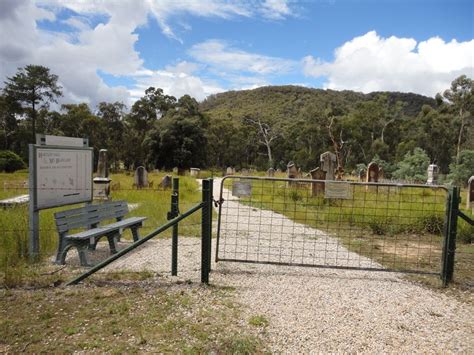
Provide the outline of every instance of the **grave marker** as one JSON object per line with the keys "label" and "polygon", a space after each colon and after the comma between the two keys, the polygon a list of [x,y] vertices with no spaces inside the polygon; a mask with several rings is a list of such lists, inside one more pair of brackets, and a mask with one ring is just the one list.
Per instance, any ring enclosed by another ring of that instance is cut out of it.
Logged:
{"label": "grave marker", "polygon": [[319,195],[324,194],[325,190],[325,184],[324,180],[326,179],[326,173],[323,171],[318,167],[310,171],[311,177],[314,180],[320,180],[312,183],[312,197],[318,196]]}
{"label": "grave marker", "polygon": [[200,169],[198,168],[190,168],[190,176],[195,177],[199,177],[200,171]]}
{"label": "grave marker", "polygon": [[325,173],[326,171],[326,180],[335,180],[336,159],[336,155],[333,153],[328,151],[326,152],[325,152],[320,155],[321,168]]}
{"label": "grave marker", "polygon": [[267,176],[270,177],[274,177],[275,173],[275,170],[273,168],[269,168],[267,171]]}
{"label": "grave marker", "polygon": [[94,186],[93,193],[94,199],[108,199],[110,192],[110,185],[111,179],[107,176],[109,176],[107,159],[107,150],[102,148],[99,152],[99,156],[98,165],[97,176],[93,180],[93,188]]}
{"label": "grave marker", "polygon": [[374,162],[372,162],[368,165],[367,170],[367,175],[366,182],[378,182],[379,180],[379,172],[380,170],[378,164]]}
{"label": "grave marker", "polygon": [[428,167],[428,175],[427,184],[430,185],[436,185],[438,182],[438,177],[439,169],[437,165],[435,164],[430,164]]}
{"label": "grave marker", "polygon": [[140,166],[136,169],[134,178],[135,182],[135,186],[139,189],[144,188],[149,186],[148,177],[148,173],[144,166]]}

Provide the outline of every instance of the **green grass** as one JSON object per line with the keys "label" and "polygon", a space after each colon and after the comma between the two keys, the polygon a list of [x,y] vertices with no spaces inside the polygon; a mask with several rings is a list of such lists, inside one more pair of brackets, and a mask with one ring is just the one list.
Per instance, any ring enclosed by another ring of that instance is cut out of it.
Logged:
{"label": "green grass", "polygon": [[267,327],[269,323],[269,322],[265,316],[261,315],[255,315],[257,316],[252,316],[249,320],[249,324],[258,327]]}
{"label": "green grass", "polygon": [[[14,286],[19,284],[35,275],[35,266],[31,267],[28,261],[28,210],[27,205],[0,210],[0,229],[2,233],[0,240],[0,285]],[[157,186],[166,173],[149,173],[149,180],[154,181],[154,188],[138,190],[133,188],[134,179],[132,174],[111,174],[112,183],[120,183],[120,189],[112,191],[111,195],[114,200],[126,200],[129,204],[138,204],[137,208],[130,212],[129,216],[147,216],[144,226],[139,232],[143,236],[167,222],[167,213],[170,209],[170,202],[171,190],[158,189]],[[79,204],[40,211],[40,251],[42,260],[51,257],[57,249],[58,236],[55,225],[53,214],[58,211],[83,206]],[[201,193],[198,182],[189,176],[180,177],[180,211],[184,212],[201,201]],[[200,236],[201,216],[200,212],[196,212],[179,224],[179,235],[192,236]],[[0,188],[3,189],[3,182],[23,181],[27,179],[27,172],[22,172],[13,174],[0,174]],[[5,198],[28,192],[27,190],[13,190],[0,191]],[[171,236],[171,229],[157,237],[164,238]],[[131,239],[131,233],[127,230],[124,234],[125,239]]]}
{"label": "green grass", "polygon": [[[237,320],[241,317],[241,311],[233,301],[232,293],[223,289],[202,287],[194,285],[163,287],[141,282],[111,285],[110,282],[97,286],[84,286],[72,288],[50,288],[38,290],[0,290],[0,353],[57,353],[59,348],[61,353],[85,352],[90,353],[191,353],[246,354],[263,352],[262,342],[250,327],[242,327]],[[229,301],[234,307],[228,307]]]}

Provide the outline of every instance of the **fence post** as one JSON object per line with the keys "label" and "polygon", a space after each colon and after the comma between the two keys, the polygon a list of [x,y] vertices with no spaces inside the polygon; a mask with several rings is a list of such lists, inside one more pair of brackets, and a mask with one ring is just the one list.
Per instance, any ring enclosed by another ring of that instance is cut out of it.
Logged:
{"label": "fence post", "polygon": [[213,178],[209,178],[209,201],[208,199],[209,206],[209,229],[208,248],[209,254],[208,263],[208,267],[209,273],[211,270],[211,265],[212,245],[212,233],[213,213]]}
{"label": "fence post", "polygon": [[[175,218],[179,215],[179,178],[174,177],[172,181],[172,189],[173,187],[171,198],[171,209],[168,215],[168,220]],[[172,247],[171,270],[171,276],[177,276],[178,244],[178,224],[175,224],[172,228]]]}
{"label": "fence post", "polygon": [[451,282],[453,278],[456,243],[457,227],[457,221],[459,209],[460,197],[460,187],[453,187],[448,190],[448,195],[446,213],[445,222],[445,226],[442,257],[442,270],[441,275],[443,286],[447,286]]}
{"label": "fence post", "polygon": [[201,232],[201,283],[209,284],[210,258],[210,249],[209,251],[211,232],[211,228],[209,223],[212,217],[208,216],[212,211],[212,205],[211,186],[210,188],[211,181],[207,179],[202,181],[202,209]]}

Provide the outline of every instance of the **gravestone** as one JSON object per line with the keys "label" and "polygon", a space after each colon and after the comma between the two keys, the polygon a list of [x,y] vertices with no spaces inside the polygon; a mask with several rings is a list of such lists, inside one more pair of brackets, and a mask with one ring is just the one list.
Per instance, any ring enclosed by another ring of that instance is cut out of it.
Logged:
{"label": "gravestone", "polygon": [[368,165],[367,169],[367,173],[366,182],[378,182],[379,178],[379,169],[380,171],[378,164],[374,162],[372,162]]}
{"label": "gravestone", "polygon": [[149,185],[148,178],[148,173],[144,166],[140,166],[136,169],[134,178],[135,180],[135,186],[139,189],[150,186]]}
{"label": "gravestone", "polygon": [[178,169],[179,171],[178,167],[174,167],[172,171],[174,175],[175,174],[178,174]]}
{"label": "gravestone", "polygon": [[311,177],[314,180],[320,180],[312,183],[312,197],[318,196],[319,195],[324,194],[325,188],[325,184],[324,180],[326,180],[326,172],[323,171],[318,167],[310,171]]}
{"label": "gravestone", "polygon": [[249,170],[244,168],[244,169],[241,170],[241,175],[246,176],[250,175],[249,174]]}
{"label": "gravestone", "polygon": [[287,165],[287,174],[288,178],[298,178],[299,173],[297,168],[294,162],[290,161]]}
{"label": "gravestone", "polygon": [[435,164],[430,164],[428,167],[428,175],[427,184],[430,185],[436,185],[438,182],[438,177],[439,169],[437,165]]}
{"label": "gravestone", "polygon": [[384,171],[382,167],[380,167],[379,170],[379,181],[385,180],[384,179]]}
{"label": "gravestone", "polygon": [[326,180],[333,180],[335,179],[336,159],[336,155],[333,153],[328,151],[326,152],[321,154],[320,156],[321,168],[326,174]]}
{"label": "gravestone", "polygon": [[235,173],[235,169],[231,167],[227,167],[226,171],[226,175],[234,175]]}
{"label": "gravestone", "polygon": [[275,170],[273,168],[269,168],[267,171],[267,176],[270,177],[274,177],[275,173]]}
{"label": "gravestone", "polygon": [[472,208],[474,214],[474,176],[471,176],[469,180],[468,180],[467,199],[467,209],[471,209]]}
{"label": "gravestone", "polygon": [[198,168],[190,168],[190,176],[195,177],[199,177],[200,171],[200,169]]}
{"label": "gravestone", "polygon": [[93,199],[108,199],[110,194],[110,185],[111,179],[107,176],[109,176],[107,159],[107,150],[102,148],[99,152],[98,166],[97,171],[97,176],[93,178]]}
{"label": "gravestone", "polygon": [[172,177],[169,175],[167,175],[163,177],[159,185],[160,188],[166,189],[171,188],[172,182]]}
{"label": "gravestone", "polygon": [[366,170],[362,169],[359,172],[358,176],[360,181],[361,181],[361,182],[365,180],[366,176]]}

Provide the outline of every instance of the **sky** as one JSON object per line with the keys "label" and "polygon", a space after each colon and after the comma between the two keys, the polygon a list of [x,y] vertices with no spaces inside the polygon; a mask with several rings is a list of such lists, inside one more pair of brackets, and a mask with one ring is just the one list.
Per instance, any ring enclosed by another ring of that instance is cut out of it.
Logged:
{"label": "sky", "polygon": [[0,86],[21,67],[31,64],[43,65],[59,76],[64,95],[60,102],[75,103],[86,102],[93,106],[102,101],[118,101],[130,105],[144,94],[149,86],[162,88],[165,93],[178,97],[188,94],[200,101],[213,94],[230,90],[250,89],[270,85],[298,85],[315,88],[367,92],[386,90],[419,93],[430,97],[448,88],[452,80],[464,73],[474,79],[474,2],[461,0],[261,0],[0,0]]}

